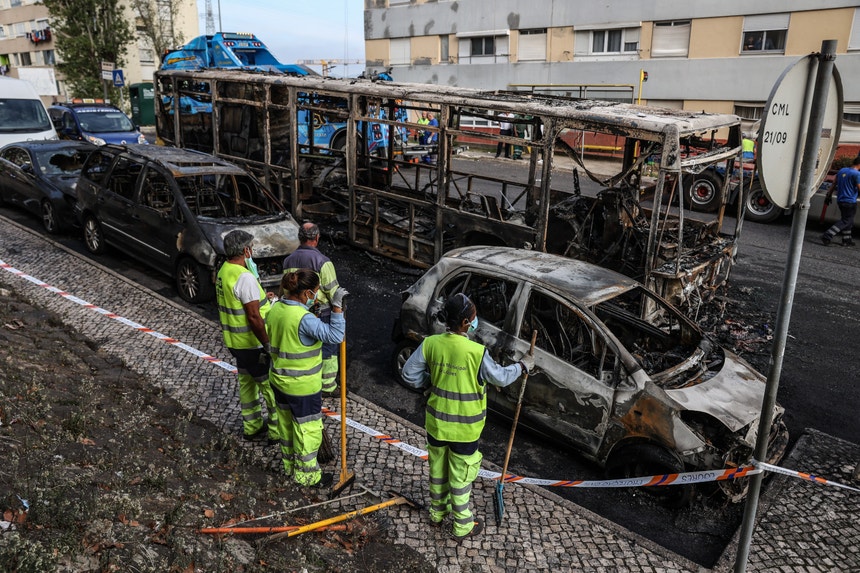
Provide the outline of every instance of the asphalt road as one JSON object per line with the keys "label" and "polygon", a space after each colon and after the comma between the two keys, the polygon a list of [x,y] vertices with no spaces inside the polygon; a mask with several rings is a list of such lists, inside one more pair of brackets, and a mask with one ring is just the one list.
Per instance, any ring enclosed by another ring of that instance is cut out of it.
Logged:
{"label": "asphalt road", "polygon": [[[851,441],[860,436],[860,417],[856,416],[860,387],[853,380],[859,361],[850,344],[860,336],[860,304],[854,293],[860,281],[860,248],[824,247],[816,240],[821,231],[812,224],[807,227],[777,402],[786,407],[785,419],[794,440],[808,427]],[[322,248],[335,262],[341,282],[353,293],[348,314],[348,383],[350,390],[420,425],[424,421],[419,397],[397,385],[391,374],[391,329],[399,304],[399,293],[418,277],[421,272],[368,254],[345,245],[324,241]],[[737,528],[744,506],[723,504],[718,497],[699,497],[692,507],[673,511],[656,505],[650,497],[634,490],[573,490],[558,492],[603,516],[707,567],[712,565]],[[742,304],[728,306],[739,312],[723,319],[753,323],[763,332],[772,327],[780,297],[791,223],[789,219],[770,225],[746,223],[727,298]],[[600,469],[569,451],[554,448],[524,432],[518,432],[510,469],[523,475],[557,479],[593,479],[602,476]],[[127,258],[112,249],[96,260],[162,295],[184,304],[176,295],[170,280]],[[491,420],[481,446],[485,458],[501,465],[510,426]],[[40,222],[21,211],[3,207],[0,214],[37,229]],[[61,243],[89,257],[82,243],[74,233],[57,237]],[[766,374],[769,357],[766,351],[744,356]],[[198,305],[195,310],[214,320],[215,312],[211,305]]]}

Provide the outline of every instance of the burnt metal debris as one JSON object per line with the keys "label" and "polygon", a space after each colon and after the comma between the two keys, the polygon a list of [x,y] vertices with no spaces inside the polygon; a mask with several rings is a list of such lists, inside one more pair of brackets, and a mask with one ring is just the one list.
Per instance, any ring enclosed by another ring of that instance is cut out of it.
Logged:
{"label": "burnt metal debris", "polygon": [[[731,230],[723,229],[724,200],[715,214],[692,213],[684,201],[691,175],[714,163],[733,163],[741,151],[741,123],[736,116],[517,92],[485,92],[447,86],[289,76],[233,70],[163,70],[155,73],[157,132],[163,143],[213,153],[252,170],[289,208],[296,218],[332,219],[345,228],[348,241],[371,252],[426,269],[452,248],[473,245],[502,245],[563,254],[617,270],[641,281],[692,315],[724,284],[730,272],[740,230],[740,210]],[[599,180],[605,188],[595,197],[582,196],[552,165],[566,153],[577,160],[585,147],[612,147],[621,157],[617,175]],[[499,146],[525,161],[512,177],[482,174],[472,162],[454,161],[455,154],[466,146]],[[501,120],[513,124],[513,135],[500,135],[496,127]],[[418,123],[423,112],[435,114],[439,125]]]}

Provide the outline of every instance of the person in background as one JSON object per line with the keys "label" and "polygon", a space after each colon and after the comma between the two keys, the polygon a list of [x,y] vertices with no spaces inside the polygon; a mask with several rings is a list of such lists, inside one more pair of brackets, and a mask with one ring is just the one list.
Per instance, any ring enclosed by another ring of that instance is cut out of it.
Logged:
{"label": "person in background", "polygon": [[[418,143],[422,145],[426,144],[426,140],[428,132],[422,128],[419,128],[417,136],[418,140]],[[422,126],[425,126],[429,124],[429,120],[428,115],[426,111],[422,111],[420,119],[418,119],[417,123]]]}
{"label": "person in background", "polygon": [[[285,274],[295,271],[302,268],[309,269],[317,273],[320,282],[319,295],[317,299],[318,306],[314,307],[315,313],[324,323],[329,324],[332,311],[331,301],[339,287],[335,268],[330,259],[319,251],[320,231],[318,226],[311,222],[307,221],[302,224],[299,233],[300,246],[283,260],[283,266]],[[337,389],[338,357],[338,349],[336,345],[324,343],[322,356],[323,360],[322,391],[326,393],[334,393]]]}
{"label": "person in background", "polygon": [[277,407],[284,469],[288,477],[292,477],[297,484],[310,487],[328,487],[333,481],[332,473],[323,474],[317,460],[317,454],[323,439],[323,420],[321,395],[322,381],[322,343],[336,344],[343,340],[345,329],[345,319],[342,311],[343,299],[348,293],[343,287],[339,288],[332,298],[332,314],[330,324],[326,324],[308,310],[314,305],[320,289],[319,276],[312,269],[299,269],[283,276],[281,286],[283,294],[268,314],[267,328],[270,339],[271,366],[270,377]]}
{"label": "person in background", "polygon": [[837,204],[842,218],[832,226],[821,236],[821,240],[824,245],[829,245],[837,233],[842,235],[842,246],[854,246],[852,234],[857,207],[858,192],[860,194],[860,154],[852,162],[850,166],[842,168],[837,172],[835,180],[824,202],[829,204],[834,187],[837,195]]}
{"label": "person in background", "polygon": [[478,322],[475,304],[464,294],[458,293],[448,298],[438,316],[447,325],[447,333],[426,337],[402,368],[402,377],[406,383],[415,388],[429,388],[425,419],[429,466],[430,520],[432,525],[440,527],[449,513],[453,518],[452,537],[459,542],[467,537],[480,534],[483,529],[483,521],[474,517],[470,507],[471,488],[480,468],[482,457],[477,445],[486,420],[487,383],[505,388],[534,367],[533,357],[525,355],[516,363],[503,367],[494,362],[484,346],[469,339],[466,335],[477,328]]}
{"label": "person in background", "polygon": [[[268,428],[269,443],[275,443],[279,440],[277,415],[274,397],[269,381],[269,372],[267,349],[270,340],[265,327],[265,318],[269,308],[267,296],[254,273],[256,267],[252,258],[253,235],[241,230],[233,230],[224,237],[224,248],[227,259],[218,271],[216,283],[216,298],[224,343],[235,359],[238,375],[240,404],[243,423],[243,439],[255,440],[264,436]],[[260,399],[262,394],[269,414],[268,424],[264,423]]]}
{"label": "person in background", "polygon": [[[514,117],[514,114],[505,112],[499,115],[500,121],[500,135],[505,136],[513,136],[513,126],[509,119]],[[504,149],[504,158],[511,158],[511,144],[498,141],[495,157],[499,158]]]}

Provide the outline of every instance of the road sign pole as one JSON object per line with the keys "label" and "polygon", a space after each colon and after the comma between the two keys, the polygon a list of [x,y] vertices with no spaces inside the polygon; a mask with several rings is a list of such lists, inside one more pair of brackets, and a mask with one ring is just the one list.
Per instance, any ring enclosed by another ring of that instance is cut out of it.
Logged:
{"label": "road sign pole", "polygon": [[[797,200],[794,211],[789,250],[775,329],[775,333],[766,390],[763,402],[754,455],[755,460],[766,461],[768,441],[784,355],[797,277],[799,269],[806,223],[815,180],[816,165],[833,69],[837,40],[824,40],[822,44],[821,53],[817,55],[818,60],[817,73],[806,135],[798,187]],[[752,476],[747,498],[734,571],[738,573],[745,573],[755,521],[763,473]]]}

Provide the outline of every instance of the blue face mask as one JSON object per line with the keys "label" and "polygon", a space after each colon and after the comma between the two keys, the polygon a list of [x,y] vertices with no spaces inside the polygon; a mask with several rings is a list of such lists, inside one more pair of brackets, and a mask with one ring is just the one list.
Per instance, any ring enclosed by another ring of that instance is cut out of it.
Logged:
{"label": "blue face mask", "polygon": [[313,298],[309,298],[305,304],[306,308],[309,309],[314,305],[317,299],[318,291],[316,291],[312,294],[314,294]]}
{"label": "blue face mask", "polygon": [[469,326],[468,332],[473,332],[477,329],[478,325],[478,320],[477,315],[471,322]]}
{"label": "blue face mask", "polygon": [[259,281],[259,272],[256,264],[253,259],[254,258],[249,257],[245,259],[245,263],[247,268],[254,276]]}

